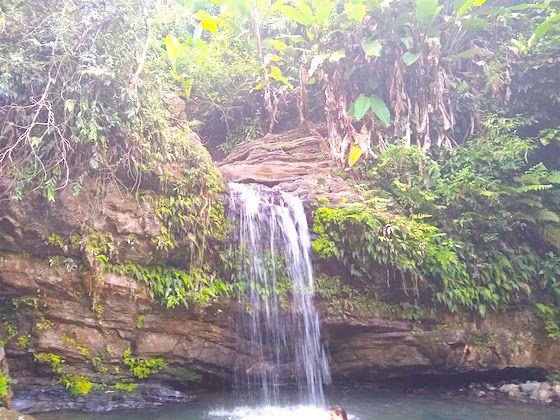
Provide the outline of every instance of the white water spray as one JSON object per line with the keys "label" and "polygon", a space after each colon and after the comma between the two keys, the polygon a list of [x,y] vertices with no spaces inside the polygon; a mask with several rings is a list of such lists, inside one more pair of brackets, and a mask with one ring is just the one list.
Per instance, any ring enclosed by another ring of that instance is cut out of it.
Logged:
{"label": "white water spray", "polygon": [[[305,213],[301,200],[284,192],[259,185],[246,185],[229,183],[232,216],[238,224],[240,269],[238,279],[246,283],[247,308],[241,317],[241,333],[244,337],[241,350],[250,355],[251,366],[241,364],[236,369],[235,384],[238,389],[249,392],[256,388],[261,390],[261,399],[264,404],[278,404],[280,400],[280,389],[282,385],[297,384],[301,403],[320,407],[325,405],[323,386],[331,381],[327,358],[320,342],[320,329],[319,318],[313,304],[313,275],[309,252],[311,244]],[[292,299],[285,299],[287,288],[292,294]]]}

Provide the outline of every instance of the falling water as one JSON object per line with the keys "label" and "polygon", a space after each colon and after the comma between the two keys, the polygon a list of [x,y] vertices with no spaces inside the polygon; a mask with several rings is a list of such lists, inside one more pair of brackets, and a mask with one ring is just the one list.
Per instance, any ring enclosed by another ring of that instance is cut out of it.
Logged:
{"label": "falling water", "polygon": [[[239,240],[239,257],[240,264],[238,279],[246,283],[245,297],[247,306],[241,316],[240,335],[244,337],[239,349],[249,356],[246,363],[240,362],[236,369],[235,386],[246,391],[259,388],[263,404],[278,404],[280,400],[279,390],[282,385],[297,384],[301,403],[324,406],[323,384],[330,384],[330,375],[327,358],[320,342],[320,329],[319,318],[313,304],[313,276],[309,252],[311,244],[306,218],[301,200],[284,192],[259,185],[246,185],[229,183],[232,218],[237,220]],[[284,293],[287,288],[292,294],[291,300],[287,300]]]}

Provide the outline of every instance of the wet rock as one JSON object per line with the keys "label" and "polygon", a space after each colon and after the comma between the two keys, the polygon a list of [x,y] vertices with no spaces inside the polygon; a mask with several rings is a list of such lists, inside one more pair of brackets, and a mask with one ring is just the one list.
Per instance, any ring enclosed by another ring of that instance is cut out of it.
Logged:
{"label": "wet rock", "polygon": [[18,410],[30,413],[35,413],[66,410],[109,411],[120,409],[137,409],[152,408],[173,403],[184,403],[193,400],[193,395],[173,389],[166,386],[155,384],[139,384],[137,389],[130,391],[116,391],[112,390],[96,392],[92,391],[88,395],[79,397],[71,397],[63,387],[59,386],[50,387],[42,385],[31,386],[17,392],[13,407]]}
{"label": "wet rock", "polygon": [[531,399],[541,403],[548,404],[552,402],[552,393],[550,390],[546,390],[537,388],[535,388],[531,393],[530,397]]}
{"label": "wet rock", "polygon": [[486,392],[482,390],[475,390],[473,393],[473,395],[479,398],[485,397],[486,396]]}
{"label": "wet rock", "polygon": [[539,388],[542,390],[552,390],[552,385],[548,382],[542,382]]}
{"label": "wet rock", "polygon": [[502,385],[499,389],[500,392],[508,394],[512,392],[515,393],[519,394],[519,385],[511,383],[510,384],[506,384]]}
{"label": "wet rock", "polygon": [[35,420],[35,418],[29,415],[25,415],[16,411],[7,409],[7,408],[0,407],[0,420]]}
{"label": "wet rock", "polygon": [[527,382],[520,385],[520,389],[523,393],[527,394],[531,394],[534,390],[538,389],[540,385],[538,382]]}

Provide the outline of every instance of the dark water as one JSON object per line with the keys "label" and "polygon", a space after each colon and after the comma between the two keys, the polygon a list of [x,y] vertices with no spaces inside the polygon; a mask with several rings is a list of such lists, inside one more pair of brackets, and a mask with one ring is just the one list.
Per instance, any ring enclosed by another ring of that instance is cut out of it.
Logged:
{"label": "dark water", "polygon": [[[470,398],[461,396],[432,395],[407,395],[398,392],[366,390],[332,390],[326,394],[330,404],[340,404],[346,408],[352,420],[401,420],[405,419],[438,420],[504,419],[511,420],[560,420],[560,409],[512,402]],[[204,419],[225,420],[329,420],[328,410],[307,406],[290,406],[288,402],[280,407],[253,407],[239,400],[234,401],[231,395],[208,395],[205,400],[199,400],[189,404],[148,410],[130,411],[120,411],[111,413],[87,414],[72,412],[62,412],[36,415],[37,420],[86,420],[109,419],[136,420],[200,420]]]}

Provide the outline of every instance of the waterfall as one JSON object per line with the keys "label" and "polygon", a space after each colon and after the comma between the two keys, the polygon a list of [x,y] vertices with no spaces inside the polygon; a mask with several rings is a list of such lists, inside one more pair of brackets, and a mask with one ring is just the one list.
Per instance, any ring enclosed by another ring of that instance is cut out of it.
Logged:
{"label": "waterfall", "polygon": [[238,266],[237,280],[246,286],[240,298],[245,305],[241,311],[238,324],[241,341],[239,351],[248,355],[249,364],[240,362],[235,370],[234,386],[245,391],[259,390],[262,403],[277,405],[280,401],[280,386],[297,384],[301,403],[324,406],[323,384],[330,384],[330,375],[326,353],[320,342],[320,327],[319,318],[313,303],[313,275],[309,252],[311,244],[305,213],[301,200],[287,193],[260,185],[247,185],[230,183],[230,212],[236,226],[239,243],[237,256]]}

